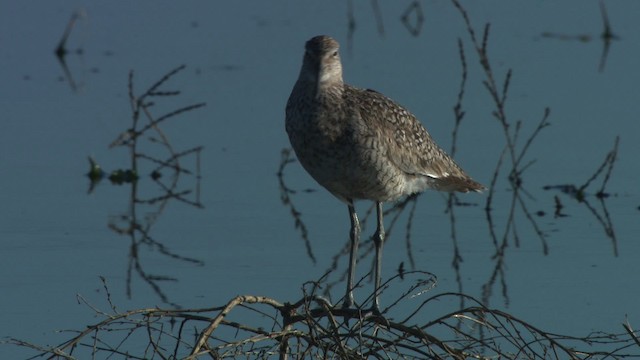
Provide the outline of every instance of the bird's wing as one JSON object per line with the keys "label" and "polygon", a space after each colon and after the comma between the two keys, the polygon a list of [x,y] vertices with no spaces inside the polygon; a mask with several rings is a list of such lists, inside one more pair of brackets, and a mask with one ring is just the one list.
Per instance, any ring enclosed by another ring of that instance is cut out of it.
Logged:
{"label": "bird's wing", "polygon": [[408,174],[428,176],[434,179],[453,177],[468,178],[461,168],[456,164],[450,156],[435,143],[428,132],[416,117],[404,108],[385,96],[373,90],[366,90],[349,87],[348,91],[355,94],[350,97],[357,99],[358,103],[356,107],[359,111],[359,116],[366,125],[371,135],[376,137],[382,148],[386,153],[381,155],[385,156],[402,171]]}

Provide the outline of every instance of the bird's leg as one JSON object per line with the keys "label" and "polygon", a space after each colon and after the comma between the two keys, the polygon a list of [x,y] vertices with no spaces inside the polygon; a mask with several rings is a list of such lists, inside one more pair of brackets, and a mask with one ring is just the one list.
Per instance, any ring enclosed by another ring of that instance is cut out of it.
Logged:
{"label": "bird's leg", "polygon": [[354,304],[353,287],[354,286],[355,270],[357,260],[358,246],[360,234],[360,224],[352,201],[349,201],[348,208],[351,222],[350,237],[351,246],[350,251],[349,269],[348,270],[347,287],[346,296],[343,305],[344,308],[349,308]]}
{"label": "bird's leg", "polygon": [[379,293],[381,282],[382,251],[385,235],[383,220],[383,213],[382,202],[376,202],[377,218],[377,226],[376,231],[373,237],[376,249],[375,276],[375,288],[373,310],[376,313],[380,313],[379,300]]}

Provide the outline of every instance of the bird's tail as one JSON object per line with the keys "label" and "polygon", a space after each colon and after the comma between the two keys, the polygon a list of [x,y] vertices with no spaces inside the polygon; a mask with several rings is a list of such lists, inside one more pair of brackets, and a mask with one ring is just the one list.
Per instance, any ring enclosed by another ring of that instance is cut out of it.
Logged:
{"label": "bird's tail", "polygon": [[472,191],[475,192],[482,192],[488,188],[469,177],[464,177],[450,176],[448,177],[439,179],[437,187],[440,191],[458,192],[462,192],[464,193]]}

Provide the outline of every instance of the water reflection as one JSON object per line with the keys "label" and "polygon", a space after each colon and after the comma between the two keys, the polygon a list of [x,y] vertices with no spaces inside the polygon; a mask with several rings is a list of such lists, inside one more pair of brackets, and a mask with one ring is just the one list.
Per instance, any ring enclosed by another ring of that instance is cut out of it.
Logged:
{"label": "water reflection", "polygon": [[[167,97],[179,95],[180,91],[169,91],[161,89],[166,82],[186,67],[181,66],[169,72],[140,95],[134,93],[133,71],[129,76],[129,98],[132,109],[132,120],[131,127],[122,133],[109,147],[126,147],[130,155],[130,163],[128,168],[115,170],[108,174],[103,171],[95,160],[90,159],[90,170],[88,174],[90,181],[89,193],[95,190],[96,185],[106,178],[114,185],[125,185],[130,187],[129,206],[124,214],[110,216],[108,227],[116,233],[130,238],[129,257],[126,280],[127,295],[130,299],[133,293],[132,282],[134,275],[144,281],[163,302],[180,307],[171,301],[162,288],[163,282],[179,280],[172,275],[156,273],[147,269],[142,260],[141,251],[156,251],[171,260],[190,263],[197,265],[205,265],[202,260],[181,255],[173,251],[154,235],[152,229],[170,202],[178,201],[196,208],[203,208],[200,197],[201,168],[200,163],[203,146],[196,146],[182,150],[176,149],[171,143],[170,138],[160,127],[162,122],[177,118],[182,114],[203,107],[205,103],[200,103],[169,110],[159,116],[154,114],[157,102]],[[143,170],[150,175],[141,178],[140,174]]]}

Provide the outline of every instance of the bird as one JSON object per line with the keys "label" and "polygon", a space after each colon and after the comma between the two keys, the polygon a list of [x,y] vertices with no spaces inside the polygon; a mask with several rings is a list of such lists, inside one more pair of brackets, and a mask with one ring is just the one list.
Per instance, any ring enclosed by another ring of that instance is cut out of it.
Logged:
{"label": "bird", "polygon": [[338,41],[328,35],[318,35],[306,42],[301,69],[288,99],[285,112],[285,127],[292,147],[299,162],[315,181],[347,205],[350,221],[350,248],[346,294],[343,303],[343,308],[350,308],[355,304],[353,290],[358,247],[361,229],[354,204],[355,200],[367,200],[375,202],[377,229],[372,238],[375,244],[374,289],[373,311],[380,313],[379,294],[381,282],[382,250],[385,238],[383,219],[383,203],[397,201],[404,197],[431,189],[447,192],[482,192],[486,187],[472,179],[442,148],[437,145],[420,121],[409,111],[391,99],[376,91],[352,86],[344,82]]}

